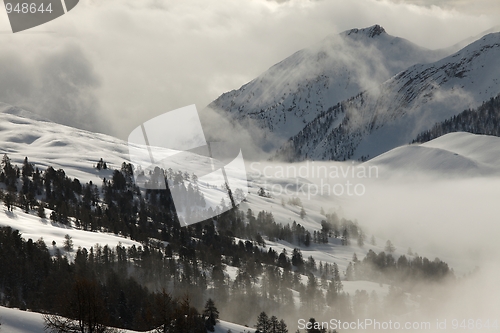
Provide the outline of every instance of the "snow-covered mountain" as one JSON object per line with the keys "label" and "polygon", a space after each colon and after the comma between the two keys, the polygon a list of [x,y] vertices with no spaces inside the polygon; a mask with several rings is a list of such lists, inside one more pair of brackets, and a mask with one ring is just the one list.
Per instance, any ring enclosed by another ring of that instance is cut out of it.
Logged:
{"label": "snow-covered mountain", "polygon": [[330,160],[362,159],[371,158],[398,146],[408,143],[419,133],[430,128],[436,123],[455,115],[468,108],[477,106],[500,93],[500,67],[497,62],[500,57],[500,33],[491,33],[454,54],[434,63],[415,65],[389,79],[376,89],[368,90],[340,103],[321,113],[301,131],[280,148],[278,157],[288,160],[302,160],[307,159]]}
{"label": "snow-covered mountain", "polygon": [[377,86],[397,73],[415,64],[435,61],[449,54],[442,50],[432,51],[413,44],[407,40],[389,35],[381,26],[377,25],[364,29],[353,29],[337,35],[332,35],[313,46],[299,51],[282,61],[239,89],[224,93],[207,107],[218,111],[247,126],[254,125],[270,134],[261,144],[267,150],[278,147],[285,140],[298,133],[306,124],[314,119],[319,113],[327,111],[331,106],[360,92]]}

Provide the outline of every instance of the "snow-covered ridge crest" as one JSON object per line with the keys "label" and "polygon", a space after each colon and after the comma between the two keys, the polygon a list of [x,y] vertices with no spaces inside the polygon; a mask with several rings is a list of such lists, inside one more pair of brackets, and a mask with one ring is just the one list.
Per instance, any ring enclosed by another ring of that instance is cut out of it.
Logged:
{"label": "snow-covered ridge crest", "polygon": [[379,25],[378,24],[376,25],[362,29],[357,29],[357,28],[346,31],[342,33],[341,32],[341,36],[355,36],[353,35],[362,36],[366,36],[370,38],[373,38],[382,34],[387,34],[385,29]]}

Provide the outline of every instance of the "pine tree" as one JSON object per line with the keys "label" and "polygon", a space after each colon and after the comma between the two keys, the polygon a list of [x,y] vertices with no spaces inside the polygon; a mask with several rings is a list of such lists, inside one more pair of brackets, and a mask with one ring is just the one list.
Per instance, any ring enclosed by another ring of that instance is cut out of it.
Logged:
{"label": "pine tree", "polygon": [[311,239],[311,235],[309,231],[307,231],[305,236],[304,245],[307,247],[311,246],[310,245]]}
{"label": "pine tree", "polygon": [[72,237],[68,234],[66,234],[64,238],[65,238],[64,244],[63,246],[66,251],[69,252],[73,250],[73,242]]}
{"label": "pine tree", "polygon": [[347,230],[347,228],[345,228],[342,235],[342,245],[349,245],[349,234]]}
{"label": "pine tree", "polygon": [[22,172],[22,176],[25,177],[31,177],[33,174],[34,169],[32,165],[28,162],[28,158],[26,156],[23,163]]}
{"label": "pine tree", "polygon": [[346,275],[346,280],[351,281],[353,280],[354,276],[354,271],[353,267],[352,262],[349,262],[348,266],[346,270],[345,277]]}
{"label": "pine tree", "polygon": [[358,236],[357,242],[359,247],[363,247],[364,245],[364,236],[361,232]]}
{"label": "pine tree", "polygon": [[288,333],[287,325],[286,324],[284,320],[282,318],[279,323],[279,328],[278,333]]}
{"label": "pine tree", "polygon": [[210,297],[206,302],[203,314],[205,321],[206,329],[212,332],[214,331],[214,327],[218,321],[219,317],[219,312],[215,306],[214,302]]}
{"label": "pine tree", "polygon": [[270,326],[269,331],[271,333],[278,333],[279,331],[279,322],[277,317],[273,315],[270,319],[269,322]]}
{"label": "pine tree", "polygon": [[308,327],[310,327],[311,328],[307,329],[307,333],[322,333],[326,332],[326,329],[321,327],[321,323],[317,322],[314,318],[310,318]]}
{"label": "pine tree", "polygon": [[303,207],[301,207],[300,214],[300,218],[303,219],[305,218],[306,214],[306,212]]}
{"label": "pine tree", "polygon": [[12,211],[13,209],[12,205],[13,201],[12,196],[10,193],[7,193],[4,197],[4,203],[7,208],[8,211]]}
{"label": "pine tree", "polygon": [[292,260],[292,265],[299,268],[303,266],[304,263],[302,254],[300,250],[301,249],[295,248],[294,249],[292,253],[292,257],[291,262]]}
{"label": "pine tree", "polygon": [[257,319],[257,323],[255,326],[257,330],[257,332],[262,333],[270,333],[270,320],[267,315],[263,310],[259,315]]}
{"label": "pine tree", "polygon": [[395,251],[395,247],[394,246],[390,240],[389,239],[386,243],[385,250],[386,252],[393,253]]}
{"label": "pine tree", "polygon": [[44,208],[42,203],[40,203],[37,210],[38,217],[43,218],[41,219],[45,219],[46,217],[45,209]]}
{"label": "pine tree", "polygon": [[53,222],[57,222],[58,220],[58,219],[57,215],[55,211],[52,211],[50,215],[50,220]]}

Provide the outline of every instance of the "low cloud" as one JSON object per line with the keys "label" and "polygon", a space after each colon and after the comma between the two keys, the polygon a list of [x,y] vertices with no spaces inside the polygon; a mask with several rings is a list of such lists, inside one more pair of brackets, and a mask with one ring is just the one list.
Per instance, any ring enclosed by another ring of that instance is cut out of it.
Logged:
{"label": "low cloud", "polygon": [[0,101],[23,108],[47,119],[63,124],[88,130],[103,131],[105,127],[100,116],[100,105],[96,94],[100,84],[100,80],[94,71],[90,62],[81,48],[73,44],[67,44],[53,50],[36,50],[36,56],[21,54],[11,48],[0,52]]}

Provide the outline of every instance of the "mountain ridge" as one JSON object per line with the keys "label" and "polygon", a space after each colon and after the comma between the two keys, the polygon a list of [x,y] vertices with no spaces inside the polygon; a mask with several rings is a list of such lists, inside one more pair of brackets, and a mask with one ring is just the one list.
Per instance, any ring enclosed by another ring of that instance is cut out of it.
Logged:
{"label": "mountain ridge", "polygon": [[351,29],[335,35],[330,35],[310,47],[300,50],[273,66],[253,80],[239,88],[223,94],[207,106],[239,123],[249,127],[255,126],[271,134],[269,139],[263,138],[263,146],[268,146],[267,151],[277,148],[286,140],[295,135],[319,114],[336,104],[367,89],[372,89],[399,72],[417,63],[424,63],[440,59],[443,55],[442,51],[428,50],[402,38],[391,36],[379,24],[363,29]]}
{"label": "mountain ridge", "polygon": [[382,84],[376,89],[363,92],[331,107],[328,111],[320,114],[278,150],[275,158],[290,161],[309,159],[330,160],[357,159],[364,160],[411,141],[417,134],[432,127],[436,123],[444,120],[458,113],[465,108],[476,106],[500,92],[500,70],[495,65],[500,53],[500,33],[491,33],[459,51],[434,63],[413,65]]}

